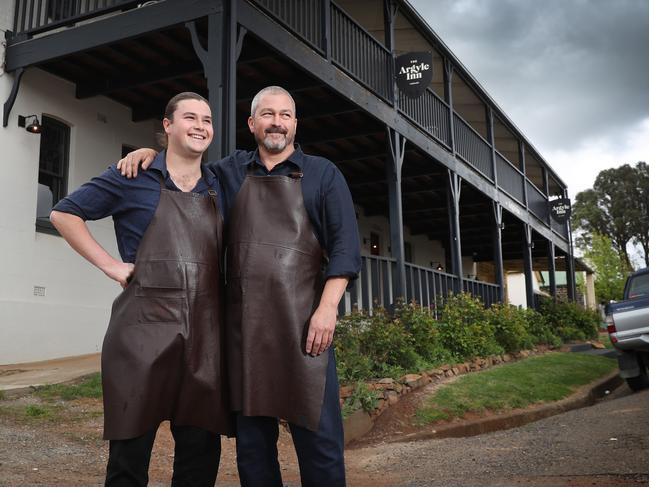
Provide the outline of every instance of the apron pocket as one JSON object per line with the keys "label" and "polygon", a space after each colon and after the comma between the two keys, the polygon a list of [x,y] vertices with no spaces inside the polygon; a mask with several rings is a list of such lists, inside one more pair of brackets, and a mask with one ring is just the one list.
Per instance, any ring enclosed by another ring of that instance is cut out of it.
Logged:
{"label": "apron pocket", "polygon": [[137,296],[138,308],[138,323],[163,324],[181,324],[185,313],[186,303],[185,298],[173,297],[149,297]]}
{"label": "apron pocket", "polygon": [[186,278],[185,277],[185,266],[183,262],[173,261],[146,261],[140,264],[136,262],[135,271],[137,279],[142,288],[166,290],[181,290],[185,289]]}

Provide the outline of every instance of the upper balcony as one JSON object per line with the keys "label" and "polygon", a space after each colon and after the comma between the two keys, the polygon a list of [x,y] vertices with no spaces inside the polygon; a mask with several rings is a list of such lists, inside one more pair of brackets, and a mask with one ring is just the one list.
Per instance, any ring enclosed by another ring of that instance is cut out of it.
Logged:
{"label": "upper balcony", "polygon": [[[515,212],[525,210],[535,221],[565,242],[568,236],[568,226],[558,224],[549,217],[548,204],[549,198],[566,195],[566,186],[515,126],[406,0],[378,0],[238,0],[239,10],[254,7],[290,32],[316,53],[370,92],[381,102],[392,108],[398,116],[438,145],[453,158],[469,168],[477,180],[494,189]],[[13,32],[7,34],[9,47],[92,23],[150,5],[177,2],[173,0],[144,1],[138,0],[15,0]],[[433,52],[433,80],[422,97],[412,100],[399,92],[393,80],[393,56],[406,52],[424,50]],[[192,0],[192,4],[206,5],[207,1]]]}

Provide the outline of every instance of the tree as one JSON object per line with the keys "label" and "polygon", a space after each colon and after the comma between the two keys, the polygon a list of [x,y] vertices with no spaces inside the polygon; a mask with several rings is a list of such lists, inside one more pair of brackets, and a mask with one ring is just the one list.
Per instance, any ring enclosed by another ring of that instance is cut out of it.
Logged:
{"label": "tree", "polygon": [[611,300],[618,300],[622,298],[624,286],[627,274],[631,269],[620,254],[615,250],[609,237],[596,233],[591,234],[591,246],[585,251],[584,258],[595,271],[595,292],[598,300],[607,302]]}
{"label": "tree", "polygon": [[630,260],[626,248],[627,243],[631,241],[641,244],[645,250],[645,260],[649,265],[649,203],[646,199],[649,195],[649,169],[645,163],[639,163],[634,167],[626,164],[617,168],[608,169],[600,172],[595,181],[593,188],[577,194],[573,210],[573,225],[584,232],[577,243],[581,247],[589,247],[591,236],[595,233],[608,236],[613,246],[625,263],[626,267],[631,268]]}

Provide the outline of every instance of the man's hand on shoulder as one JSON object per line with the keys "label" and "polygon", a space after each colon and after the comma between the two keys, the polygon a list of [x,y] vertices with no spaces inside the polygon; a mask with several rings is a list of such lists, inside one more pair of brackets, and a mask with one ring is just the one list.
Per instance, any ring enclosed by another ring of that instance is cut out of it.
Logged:
{"label": "man's hand on shoulder", "polygon": [[150,165],[158,154],[155,150],[148,148],[141,148],[129,153],[117,163],[117,168],[121,173],[121,175],[129,178],[133,178],[137,177],[138,169],[141,163],[142,170],[146,170]]}

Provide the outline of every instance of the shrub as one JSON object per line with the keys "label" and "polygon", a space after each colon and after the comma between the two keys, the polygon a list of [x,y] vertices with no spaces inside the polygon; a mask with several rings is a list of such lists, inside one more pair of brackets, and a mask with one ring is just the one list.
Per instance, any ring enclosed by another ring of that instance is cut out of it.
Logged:
{"label": "shrub", "polygon": [[564,341],[577,340],[583,340],[596,337],[600,319],[597,313],[583,308],[575,303],[569,302],[555,302],[548,299],[540,301],[539,312],[544,315],[551,329]]}
{"label": "shrub", "polygon": [[511,305],[503,304],[494,304],[487,312],[487,317],[494,330],[494,335],[497,342],[506,352],[513,352],[530,347],[535,343],[528,331],[528,323],[526,311],[520,308]]}
{"label": "shrub", "polygon": [[439,328],[440,340],[444,347],[448,350],[458,359],[463,359],[502,353],[503,349],[496,341],[493,327],[487,317],[487,313],[482,303],[467,293],[463,293],[449,296],[442,310],[441,320],[438,326]]}
{"label": "shrub", "polygon": [[361,352],[369,356],[374,364],[373,373],[377,376],[397,376],[408,370],[414,369],[420,359],[415,350],[413,338],[406,330],[400,320],[390,318],[384,308],[374,308],[372,316],[369,320],[367,329],[363,333],[361,337]]}
{"label": "shrub", "polygon": [[554,333],[552,328],[544,315],[532,309],[525,309],[524,311],[527,324],[527,330],[534,344],[542,344],[552,346],[559,346],[561,343],[561,339],[558,335]]}
{"label": "shrub", "polygon": [[334,337],[335,345],[337,372],[341,381],[347,383],[366,379],[372,375],[373,365],[371,358],[361,351],[361,345],[363,330],[367,328],[370,318],[364,313],[355,311],[350,314],[340,318],[337,324]]}
{"label": "shrub", "polygon": [[451,355],[448,350],[444,348],[441,342],[437,321],[428,309],[424,308],[413,302],[408,304],[401,303],[396,307],[395,314],[396,318],[402,322],[404,328],[413,340],[413,347],[416,353],[429,365],[438,364],[452,359]]}

